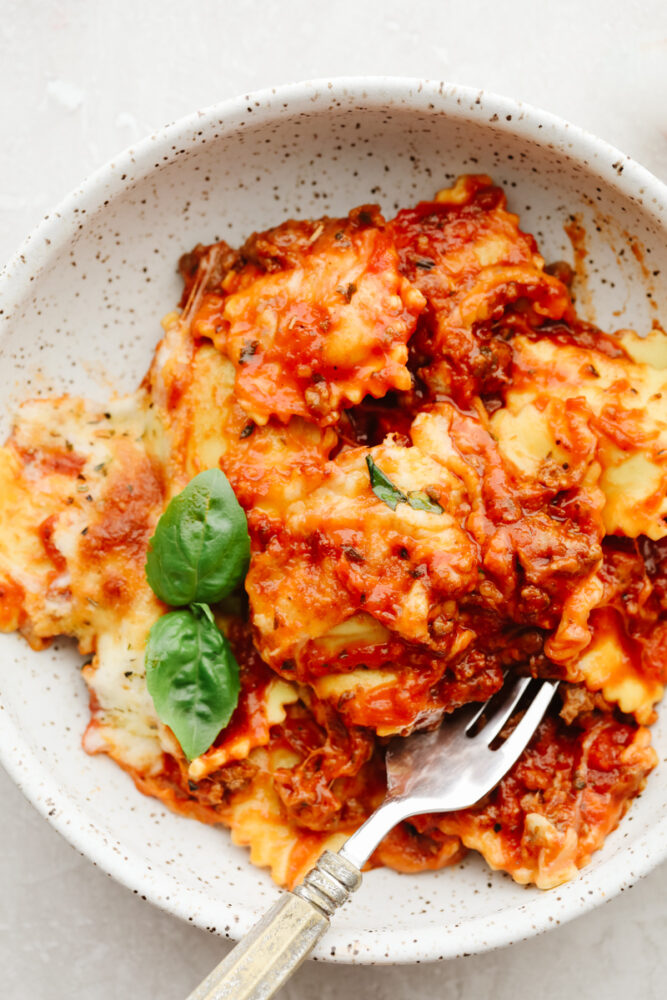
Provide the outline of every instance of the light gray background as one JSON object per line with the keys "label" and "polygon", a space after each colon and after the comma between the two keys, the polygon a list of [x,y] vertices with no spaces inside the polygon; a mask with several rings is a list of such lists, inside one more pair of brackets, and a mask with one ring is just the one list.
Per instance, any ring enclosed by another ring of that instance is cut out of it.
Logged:
{"label": "light gray background", "polygon": [[[425,76],[492,90],[540,105],[604,137],[667,181],[667,4],[662,0],[561,0],[557,5],[525,0],[421,0],[411,4],[394,0],[217,0],[0,0],[0,103],[3,127],[0,148],[0,257],[7,258],[31,227],[82,177],[153,128],[207,104],[257,88],[310,77],[362,74]],[[181,1000],[219,959],[228,945],[150,907],[99,872],[49,828],[0,770],[0,996],[6,1000],[149,1000]],[[376,1000],[537,997],[548,1000],[565,997],[656,1000],[666,994],[667,866],[662,866],[634,889],[595,912],[539,938],[503,951],[432,966],[371,969],[308,964],[282,993],[284,1000],[328,1000],[347,995]]]}

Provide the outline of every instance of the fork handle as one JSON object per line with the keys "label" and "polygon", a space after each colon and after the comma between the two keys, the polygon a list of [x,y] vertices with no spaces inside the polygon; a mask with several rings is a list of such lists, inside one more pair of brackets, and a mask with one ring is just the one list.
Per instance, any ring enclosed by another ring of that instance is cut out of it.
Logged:
{"label": "fork handle", "polygon": [[329,918],[361,884],[361,874],[355,866],[340,856],[327,851],[322,856],[317,865],[294,891],[283,894],[250,932],[189,996],[187,1000],[267,1000],[275,994],[310,953],[329,926]]}

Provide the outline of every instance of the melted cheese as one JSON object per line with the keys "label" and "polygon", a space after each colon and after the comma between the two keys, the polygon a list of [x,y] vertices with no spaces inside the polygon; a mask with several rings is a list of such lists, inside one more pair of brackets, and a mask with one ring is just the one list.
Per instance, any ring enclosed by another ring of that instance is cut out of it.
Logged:
{"label": "melted cheese", "polygon": [[[162,509],[162,497],[143,443],[148,409],[145,394],[140,394],[110,402],[104,411],[78,399],[36,400],[21,407],[8,445],[0,454],[0,518],[4,526],[0,536],[0,570],[24,588],[22,627],[33,643],[63,633],[77,637],[83,653],[93,651],[98,629],[117,624],[116,610],[123,589],[125,602],[130,599],[128,572],[142,582],[144,565],[123,550],[123,520],[132,509],[140,523],[136,529],[147,535]],[[105,548],[106,556],[103,562],[91,557],[93,539]],[[124,529],[133,527],[130,519]]]}
{"label": "melted cheese", "polygon": [[[280,544],[255,555],[246,584],[259,637],[259,651],[273,665],[298,654],[307,641],[321,638],[350,617],[360,602],[365,612],[406,640],[431,645],[435,642],[429,630],[429,612],[435,600],[470,589],[478,576],[475,548],[460,523],[458,511],[465,502],[465,488],[457,477],[416,447],[405,448],[389,440],[368,452],[363,449],[345,452],[327,466],[325,482],[305,498],[289,506],[284,517]],[[372,493],[366,459],[368,454],[401,492],[431,492],[443,509],[440,513],[412,508],[407,502],[399,503],[394,510]],[[320,559],[323,537],[332,555]],[[428,571],[414,572],[415,567],[428,567]]]}
{"label": "melted cheese", "polygon": [[370,225],[371,211],[361,210],[342,220],[323,220],[318,224],[295,224],[283,234],[280,259],[273,258],[270,273],[261,273],[255,264],[229,274],[222,285],[227,295],[208,297],[192,324],[197,335],[210,337],[232,361],[236,369],[236,397],[252,421],[263,426],[273,414],[286,422],[292,416],[301,416],[325,425],[336,422],[343,404],[359,403],[366,393],[381,397],[389,388],[408,389],[411,385],[405,344],[425,303],[422,295],[399,275],[395,247],[383,230],[383,220],[374,212],[376,225]]}
{"label": "melted cheese", "polygon": [[559,345],[547,339],[532,341],[517,336],[513,342],[515,357],[515,383],[507,393],[507,412],[501,411],[493,416],[492,426],[501,448],[526,474],[535,474],[547,457],[563,458],[563,441],[551,430],[555,401],[562,403],[577,399],[584,401],[597,442],[596,459],[603,471],[598,483],[608,499],[603,515],[607,532],[636,537],[642,533],[655,540],[667,535],[667,382],[664,370],[644,363],[609,358],[600,352],[569,345]]}
{"label": "melted cheese", "polygon": [[97,651],[91,663],[84,667],[83,675],[94,696],[92,717],[84,738],[84,747],[90,753],[105,752],[121,763],[147,775],[158,773],[162,767],[163,744],[160,735],[160,724],[145,684],[144,652],[149,629],[160,613],[148,596],[143,605],[136,603],[132,619],[123,616],[115,622],[113,628],[100,632],[97,641]]}

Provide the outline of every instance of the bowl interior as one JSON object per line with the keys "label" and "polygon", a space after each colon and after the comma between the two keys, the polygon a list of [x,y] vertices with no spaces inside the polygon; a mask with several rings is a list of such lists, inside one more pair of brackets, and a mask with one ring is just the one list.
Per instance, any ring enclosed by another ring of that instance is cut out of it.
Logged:
{"label": "bowl interior", "polygon": [[[223,238],[232,243],[288,217],[343,213],[356,204],[379,201],[386,215],[429,196],[463,172],[485,172],[506,188],[510,208],[520,215],[523,229],[533,232],[547,261],[573,260],[573,248],[564,228],[576,216],[586,232],[577,294],[583,315],[612,330],[628,325],[644,333],[659,314],[659,272],[667,266],[667,245],[660,185],[609,148],[544,115],[509,102],[460,89],[388,81],[303,85],[228,103],[152,136],[87,182],[32,237],[8,269],[2,285],[0,434],[10,427],[12,407],[25,397],[70,392],[100,398],[137,387],[160,335],[159,318],[174,307],[180,294],[176,260],[196,243]],[[231,846],[227,832],[177,817],[135,790],[129,778],[104,757],[88,758],[80,747],[89,709],[75,648],[64,641],[37,655],[15,636],[1,637],[0,690],[4,720],[0,742],[1,758],[29,796],[71,841],[109,872],[161,906],[197,924],[236,937],[245,932],[276,894],[266,873],[251,868],[244,851]],[[619,829],[576,882],[546,893],[522,888],[473,857],[456,868],[418,876],[374,871],[319,948],[320,957],[341,961],[416,961],[468,953],[520,939],[583,911],[631,882],[665,854],[667,787],[659,769]],[[653,734],[661,757],[667,747],[665,728],[658,723]]]}

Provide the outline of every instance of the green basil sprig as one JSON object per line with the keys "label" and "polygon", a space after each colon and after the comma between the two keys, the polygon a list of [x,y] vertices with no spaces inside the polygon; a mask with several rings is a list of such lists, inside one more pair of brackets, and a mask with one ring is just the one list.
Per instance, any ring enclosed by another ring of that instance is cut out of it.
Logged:
{"label": "green basil sprig", "polygon": [[225,475],[218,469],[211,469],[197,475],[182,492],[172,499],[157,525],[154,536],[150,540],[146,568],[147,581],[158,597],[169,605],[180,606],[196,602],[212,603],[221,600],[243,579],[247,570],[250,551],[246,517]]}
{"label": "green basil sprig", "polygon": [[395,511],[398,503],[407,502],[407,495],[397,488],[375,463],[371,455],[366,455],[366,463],[368,468],[371,488],[375,496]]}
{"label": "green basil sprig", "polygon": [[399,503],[406,503],[414,509],[440,514],[445,512],[439,503],[431,498],[423,491],[412,491],[407,494],[394,485],[391,481],[375,462],[371,456],[367,454],[366,463],[368,468],[371,488],[375,496],[395,511]]}
{"label": "green basil sprig", "polygon": [[439,514],[443,514],[444,510],[440,504],[434,500],[424,491],[412,491],[407,494],[407,503],[414,509]]}
{"label": "green basil sprig", "polygon": [[172,611],[159,618],[151,628],[146,653],[146,682],[158,715],[172,730],[189,760],[198,757],[210,747],[223,727],[227,725],[237,705],[240,687],[238,666],[227,640],[218,628],[207,604],[194,604],[187,608]]}
{"label": "green basil sprig", "polygon": [[164,615],[152,625],[148,638],[145,657],[147,687],[159,718],[172,729],[186,756],[191,760],[205,752],[228,723],[237,705],[240,691],[239,668],[227,639],[217,627],[208,602],[218,602],[235,588],[246,572],[249,559],[249,540],[246,517],[223,473],[217,468],[197,475],[180,494],[173,498],[157,524],[147,557],[146,574],[149,584],[160,599],[173,606],[187,605]]}

